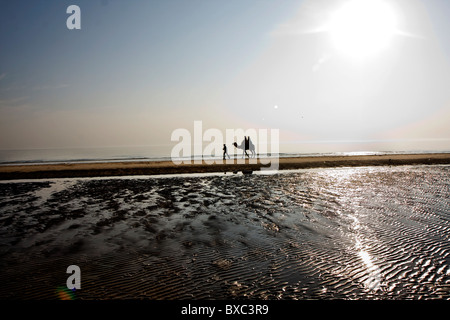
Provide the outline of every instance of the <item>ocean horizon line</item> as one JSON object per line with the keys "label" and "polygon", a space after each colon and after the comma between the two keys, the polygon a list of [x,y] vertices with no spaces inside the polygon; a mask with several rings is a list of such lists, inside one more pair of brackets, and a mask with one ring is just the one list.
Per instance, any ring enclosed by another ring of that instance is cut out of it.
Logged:
{"label": "ocean horizon line", "polygon": [[[89,157],[71,157],[67,156],[41,157],[2,159],[2,155],[0,150],[0,165],[4,166],[13,165],[27,165],[50,164],[66,164],[89,163],[140,162],[149,162],[172,161],[172,157],[156,155],[154,156],[132,155],[110,156],[112,157],[98,155]],[[290,152],[268,153],[257,154],[256,158],[267,158],[310,157],[335,156],[379,155],[414,154],[427,154],[450,153],[450,151],[436,150],[421,150],[417,151],[364,151],[320,152]],[[193,156],[177,157],[176,159],[181,161],[208,160],[217,160],[222,159],[222,155],[191,155]],[[242,158],[242,153],[234,153],[229,155],[234,159],[238,159]]]}

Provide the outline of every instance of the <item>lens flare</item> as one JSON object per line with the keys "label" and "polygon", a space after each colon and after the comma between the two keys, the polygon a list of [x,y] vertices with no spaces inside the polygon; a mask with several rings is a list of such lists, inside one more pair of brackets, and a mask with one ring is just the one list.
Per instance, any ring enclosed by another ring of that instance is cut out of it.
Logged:
{"label": "lens flare", "polygon": [[57,288],[56,292],[59,299],[60,300],[75,300],[76,298],[75,292],[71,290],[66,287],[62,286],[61,286]]}

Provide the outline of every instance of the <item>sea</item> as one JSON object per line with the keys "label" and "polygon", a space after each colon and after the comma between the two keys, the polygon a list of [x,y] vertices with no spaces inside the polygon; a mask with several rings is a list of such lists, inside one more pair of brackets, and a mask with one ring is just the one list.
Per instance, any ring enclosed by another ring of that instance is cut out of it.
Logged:
{"label": "sea", "polygon": [[[171,150],[170,146],[164,145],[159,146],[139,146],[84,148],[69,148],[35,149],[0,150],[0,165],[42,164],[73,163],[108,162],[171,161],[170,154]],[[341,152],[321,152],[295,151],[266,154],[258,154],[258,157],[302,157],[329,156],[374,155],[394,154],[423,153],[435,153],[450,152],[450,151],[430,150],[419,150],[417,151],[363,151]],[[189,159],[193,160],[200,159],[208,160],[217,159],[222,159],[222,154],[218,155],[194,155],[190,157],[181,157],[176,159]],[[232,158],[242,158],[242,152],[240,149],[238,152],[230,149],[229,154]]]}

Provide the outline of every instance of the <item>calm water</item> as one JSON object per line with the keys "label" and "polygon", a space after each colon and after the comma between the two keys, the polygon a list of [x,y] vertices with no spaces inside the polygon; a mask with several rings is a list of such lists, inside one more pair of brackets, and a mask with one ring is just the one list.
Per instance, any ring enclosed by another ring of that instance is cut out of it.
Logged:
{"label": "calm water", "polygon": [[94,148],[40,149],[8,150],[0,150],[0,164],[35,163],[49,163],[72,162],[107,161],[147,161],[150,159],[154,160],[169,159],[170,149],[168,146],[137,146],[135,147],[110,147]]}
{"label": "calm water", "polygon": [[[40,149],[12,150],[0,150],[0,165],[21,164],[58,163],[102,162],[127,161],[152,161],[171,160],[170,155],[173,146],[165,145],[159,146],[145,146],[123,147],[80,148]],[[375,151],[355,152],[310,153],[306,152],[298,153],[298,150],[303,150],[306,146],[298,145],[287,149],[297,150],[293,152],[282,152],[272,156],[287,157],[341,155],[406,154],[412,152]],[[242,151],[229,146],[228,151],[231,157],[242,157]],[[203,155],[204,159],[222,159],[222,154],[217,156]],[[435,151],[415,151],[412,153],[430,153],[449,152],[447,151]],[[203,156],[196,155],[192,159],[200,158]],[[264,154],[258,156],[266,156]]]}
{"label": "calm water", "polygon": [[154,178],[148,177],[88,179],[62,179],[22,182],[1,182],[0,187],[0,264],[1,298],[55,298],[55,288],[66,283],[65,268],[71,264],[78,264],[82,271],[82,289],[76,293],[81,299],[111,299],[134,298],[165,299],[335,299],[450,299],[450,166],[369,167],[304,170],[285,172],[274,175],[215,175]]}

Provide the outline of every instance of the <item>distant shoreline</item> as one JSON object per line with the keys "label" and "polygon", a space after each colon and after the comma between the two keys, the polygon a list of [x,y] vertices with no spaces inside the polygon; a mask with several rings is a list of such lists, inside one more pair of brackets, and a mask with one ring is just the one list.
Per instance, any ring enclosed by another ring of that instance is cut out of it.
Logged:
{"label": "distant shoreline", "polygon": [[[31,179],[56,178],[89,177],[122,176],[129,175],[152,175],[219,172],[233,172],[245,170],[252,171],[257,171],[270,165],[260,163],[259,158],[257,163],[238,163],[239,159],[229,164],[225,163],[221,164],[216,163],[212,164],[203,163],[198,165],[194,163],[177,165],[170,161],[103,162],[89,163],[51,164],[23,165],[10,165],[0,166],[0,180]],[[339,167],[380,166],[392,165],[450,164],[450,153],[432,153],[424,154],[400,154],[366,155],[327,156],[293,157],[279,158],[279,170],[318,168]]]}

